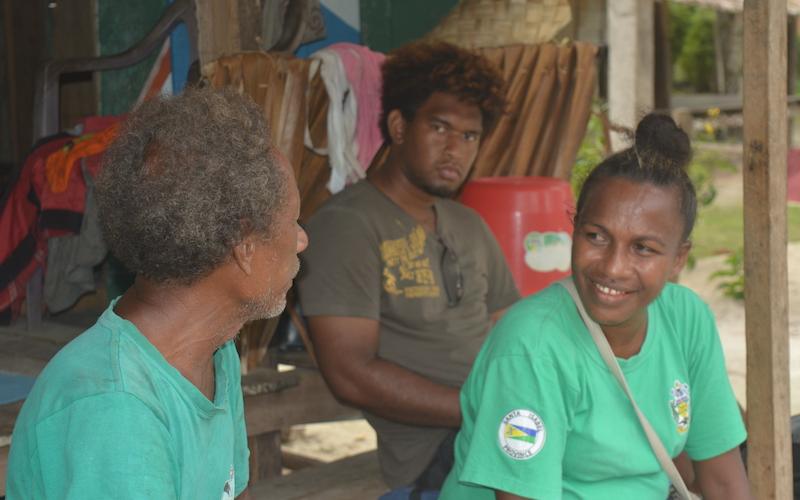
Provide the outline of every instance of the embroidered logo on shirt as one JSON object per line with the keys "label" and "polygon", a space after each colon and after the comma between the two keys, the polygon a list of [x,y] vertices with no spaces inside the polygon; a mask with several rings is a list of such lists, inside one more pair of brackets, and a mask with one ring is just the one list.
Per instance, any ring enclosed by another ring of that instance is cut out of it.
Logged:
{"label": "embroidered logo on shirt", "polygon": [[402,295],[409,299],[416,298],[434,298],[440,296],[440,288],[437,284],[431,267],[430,260],[425,254],[426,233],[422,226],[418,225],[404,238],[382,241],[380,247],[381,258],[383,265],[383,288],[389,295]]}
{"label": "embroidered logo on shirt", "polygon": [[546,436],[545,426],[541,418],[535,412],[525,409],[516,409],[507,414],[502,420],[498,432],[499,444],[502,451],[515,460],[527,460],[539,453],[543,447]]}
{"label": "embroidered logo on shirt", "polygon": [[676,424],[676,429],[678,433],[684,433],[688,431],[690,419],[690,396],[688,384],[683,383],[676,379],[671,389],[671,396],[670,405],[673,418]]}
{"label": "embroidered logo on shirt", "polygon": [[233,500],[235,492],[235,473],[233,465],[231,465],[229,473],[229,479],[225,482],[222,493],[221,500]]}

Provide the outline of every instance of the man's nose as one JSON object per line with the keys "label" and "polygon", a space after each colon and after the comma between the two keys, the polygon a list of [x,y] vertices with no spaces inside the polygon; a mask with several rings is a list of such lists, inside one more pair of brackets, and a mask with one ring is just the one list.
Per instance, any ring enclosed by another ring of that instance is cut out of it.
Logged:
{"label": "man's nose", "polygon": [[300,226],[298,226],[297,243],[297,253],[301,252],[307,248],[309,241],[308,236],[304,229]]}
{"label": "man's nose", "polygon": [[447,135],[445,151],[450,155],[454,157],[460,157],[464,155],[467,148],[468,148],[469,144],[463,136],[463,134],[456,131],[452,131]]}

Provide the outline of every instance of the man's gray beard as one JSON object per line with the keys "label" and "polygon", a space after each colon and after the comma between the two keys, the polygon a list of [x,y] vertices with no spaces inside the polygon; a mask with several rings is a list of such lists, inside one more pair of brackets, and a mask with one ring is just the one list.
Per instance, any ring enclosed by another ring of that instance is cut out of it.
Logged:
{"label": "man's gray beard", "polygon": [[[282,313],[287,306],[286,293],[279,297],[275,298],[271,287],[263,296],[245,303],[242,307],[243,317],[246,322],[261,319],[266,319],[276,317]],[[294,268],[291,274],[293,280],[297,275],[300,268],[300,260],[296,257],[293,264]]]}
{"label": "man's gray beard", "polygon": [[245,322],[276,317],[280,315],[284,310],[287,302],[285,295],[277,298],[274,298],[272,293],[268,293],[258,299],[250,301],[242,305],[242,316]]}

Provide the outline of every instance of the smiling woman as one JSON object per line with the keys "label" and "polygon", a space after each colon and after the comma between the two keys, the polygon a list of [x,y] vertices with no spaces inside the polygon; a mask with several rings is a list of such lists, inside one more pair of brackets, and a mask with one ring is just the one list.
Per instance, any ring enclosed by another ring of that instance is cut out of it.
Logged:
{"label": "smiling woman", "polygon": [[[650,114],[638,124],[634,146],[604,160],[587,178],[577,202],[572,249],[572,278],[581,302],[608,342],[635,399],[671,457],[686,453],[694,462],[695,478],[685,478],[708,499],[751,499],[738,445],[745,439],[744,427],[727,377],[716,327],[710,310],[692,291],[670,282],[685,264],[696,214],[696,193],[684,169],[690,157],[689,139],[669,117]],[[569,293],[561,285],[555,285],[518,303],[501,320],[484,345],[461,392],[463,423],[455,444],[456,463],[442,490],[442,499],[667,498],[670,483],[642,429],[639,418],[599,352]]]}

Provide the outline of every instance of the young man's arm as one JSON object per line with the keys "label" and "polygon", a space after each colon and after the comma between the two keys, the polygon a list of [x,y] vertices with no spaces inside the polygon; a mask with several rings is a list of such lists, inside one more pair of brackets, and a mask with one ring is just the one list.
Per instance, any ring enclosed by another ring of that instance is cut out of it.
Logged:
{"label": "young man's arm", "polygon": [[456,428],[460,426],[461,418],[459,399],[459,389],[436,383],[396,364],[378,357],[379,322],[371,319],[354,317],[330,316],[314,316],[308,318],[309,326],[319,367],[333,394],[344,403],[367,411],[383,418],[412,425],[448,427]]}

